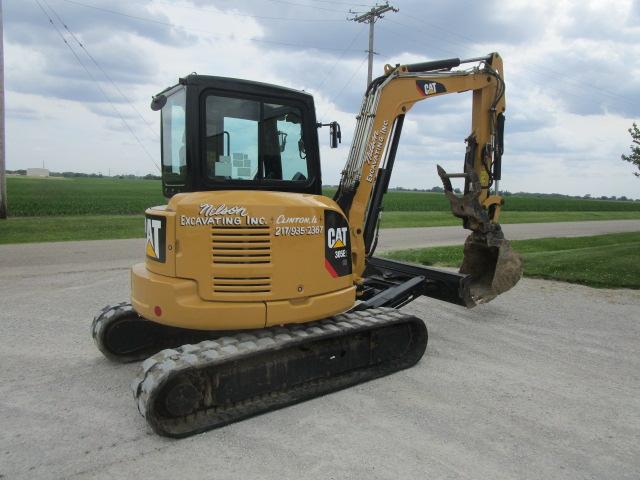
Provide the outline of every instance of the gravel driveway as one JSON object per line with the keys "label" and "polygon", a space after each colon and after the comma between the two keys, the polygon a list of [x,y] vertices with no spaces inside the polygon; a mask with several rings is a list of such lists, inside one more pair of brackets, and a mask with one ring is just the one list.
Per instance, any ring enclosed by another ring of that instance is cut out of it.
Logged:
{"label": "gravel driveway", "polygon": [[137,366],[111,364],[98,353],[89,335],[90,318],[100,306],[128,298],[128,258],[111,258],[98,241],[0,248],[0,478],[40,478],[269,479],[406,479],[410,478],[537,479],[638,479],[640,468],[640,291],[598,290],[554,282],[524,279],[515,289],[489,304],[470,310],[423,298],[404,308],[424,318],[431,334],[426,355],[416,367],[372,382],[184,440],[170,440],[154,436],[136,409],[128,387]]}

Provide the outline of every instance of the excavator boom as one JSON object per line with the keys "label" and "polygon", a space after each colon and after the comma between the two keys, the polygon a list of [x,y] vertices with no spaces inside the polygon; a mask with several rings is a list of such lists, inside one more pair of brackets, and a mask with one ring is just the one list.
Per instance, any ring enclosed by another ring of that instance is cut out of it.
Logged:
{"label": "excavator boom", "polygon": [[[462,219],[463,227],[472,231],[465,244],[464,260],[460,272],[471,276],[467,292],[461,294],[467,306],[486,302],[515,285],[521,276],[521,259],[510,247],[501,230],[498,220],[502,203],[498,188],[501,172],[505,102],[502,60],[496,52],[487,56],[467,60],[451,59],[385,68],[385,75],[374,80],[368,88],[363,100],[350,152],[335,199],[348,216],[354,235],[352,243],[354,274],[363,276],[375,250],[382,200],[389,184],[405,116],[416,102],[452,93],[472,92],[472,123],[462,173],[448,174],[438,165],[438,173],[441,178],[454,215]],[[457,177],[465,179],[464,194],[459,197],[454,193],[451,178]],[[448,71],[464,63],[481,64],[466,70]]]}

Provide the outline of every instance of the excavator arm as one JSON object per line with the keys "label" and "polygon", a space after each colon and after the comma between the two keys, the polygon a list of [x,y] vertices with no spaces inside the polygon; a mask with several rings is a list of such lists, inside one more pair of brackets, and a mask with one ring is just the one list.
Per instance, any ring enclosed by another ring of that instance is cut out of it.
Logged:
{"label": "excavator arm", "polygon": [[[374,80],[365,93],[349,155],[335,199],[348,216],[352,237],[353,270],[361,282],[367,280],[374,265],[379,265],[385,261],[373,258],[383,197],[388,188],[405,116],[415,103],[432,97],[469,91],[473,93],[471,132],[466,140],[467,148],[462,172],[450,174],[437,167],[454,215],[462,219],[463,227],[472,231],[465,244],[465,257],[460,271],[465,281],[456,278],[459,302],[468,306],[488,301],[515,285],[521,276],[521,260],[512,250],[503,235],[498,221],[502,200],[498,192],[498,185],[501,175],[505,102],[502,60],[496,52],[487,56],[467,60],[451,59],[407,65],[385,66],[385,75]],[[464,194],[458,197],[454,192],[450,179],[456,177],[465,178]],[[464,63],[477,65],[467,70],[449,70]]]}

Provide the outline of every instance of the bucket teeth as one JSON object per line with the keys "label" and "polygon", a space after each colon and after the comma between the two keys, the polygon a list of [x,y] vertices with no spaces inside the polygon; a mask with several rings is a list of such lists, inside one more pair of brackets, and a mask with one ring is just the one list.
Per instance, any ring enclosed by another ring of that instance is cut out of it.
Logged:
{"label": "bucket teeth", "polygon": [[[464,257],[460,272],[471,276],[471,284],[466,296],[466,302],[468,307],[487,302],[513,287],[518,282],[522,275],[522,261],[520,257],[511,247],[506,239],[499,224],[491,222],[488,214],[479,201],[481,191],[481,185],[477,174],[473,171],[462,174],[449,175],[442,167],[438,166],[438,173],[443,183],[445,194],[449,200],[453,215],[462,219],[464,228],[472,230],[465,243],[464,250]],[[451,176],[464,176],[468,179],[469,191],[461,196],[455,194],[450,180]]]}

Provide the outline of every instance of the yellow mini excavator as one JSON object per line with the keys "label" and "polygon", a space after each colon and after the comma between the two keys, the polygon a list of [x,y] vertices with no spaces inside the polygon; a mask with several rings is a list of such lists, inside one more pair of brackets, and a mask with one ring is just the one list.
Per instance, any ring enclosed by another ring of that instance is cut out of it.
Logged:
{"label": "yellow mini excavator", "polygon": [[[323,125],[316,122],[313,98],[307,93],[258,82],[192,74],[152,98],[152,109],[161,111],[162,187],[169,204],[146,209],[146,260],[131,269],[131,302],[105,307],[93,320],[92,335],[101,353],[120,363],[145,359],[132,386],[138,409],[157,433],[174,437],[187,436],[411,367],[421,358],[427,346],[427,330],[422,320],[397,310],[422,295],[468,307],[488,301],[515,285],[521,276],[521,262],[504,237],[498,222],[502,201],[498,193],[503,149],[505,90],[501,57],[496,53],[466,60],[452,59],[386,67],[383,75],[372,81],[366,90],[340,185],[333,199],[323,195],[317,129],[328,125],[332,148],[341,140],[340,126],[335,122]],[[382,202],[390,181],[405,116],[416,102],[445,94],[472,91],[472,121],[462,173],[448,173],[437,167],[453,212],[471,232],[464,247],[464,261],[459,273],[417,266],[375,257]],[[458,176],[464,180],[464,193],[456,196],[450,180]]]}

